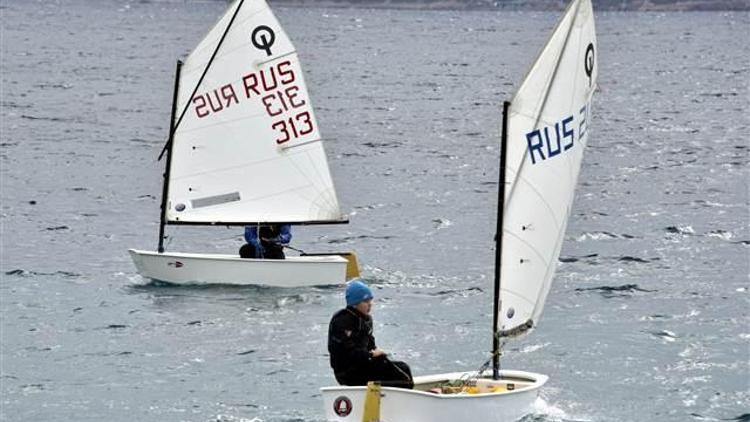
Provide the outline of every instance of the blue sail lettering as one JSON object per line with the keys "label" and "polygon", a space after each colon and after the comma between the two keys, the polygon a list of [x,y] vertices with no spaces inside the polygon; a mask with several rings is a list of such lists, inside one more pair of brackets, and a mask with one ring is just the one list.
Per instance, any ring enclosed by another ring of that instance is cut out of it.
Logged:
{"label": "blue sail lettering", "polygon": [[[561,150],[560,139],[559,123],[554,124],[555,132],[555,140],[553,141],[550,137],[549,131],[550,127],[545,127],[544,130],[547,147],[548,157],[551,158],[560,154]],[[556,146],[553,150],[553,142]]]}
{"label": "blue sail lettering", "polygon": [[579,113],[578,130],[575,130],[576,122],[575,114],[568,116],[550,125],[528,132],[526,135],[529,156],[533,164],[558,156],[574,147],[577,141],[580,141],[585,136],[587,128],[586,124],[590,111],[587,103],[580,109]]}
{"label": "blue sail lettering", "polygon": [[573,116],[570,116],[562,121],[563,139],[568,139],[569,137],[569,142],[564,144],[563,148],[566,151],[571,148],[574,144],[574,133],[573,129],[568,127],[568,124],[574,120]]}
{"label": "blue sail lettering", "polygon": [[[542,150],[543,144],[543,140],[540,132],[538,129],[526,134],[526,137],[530,155],[532,160],[532,164],[536,164],[536,160],[534,157],[534,151],[538,151],[538,153],[542,160],[546,159]],[[535,137],[538,141],[536,142],[532,141]]]}

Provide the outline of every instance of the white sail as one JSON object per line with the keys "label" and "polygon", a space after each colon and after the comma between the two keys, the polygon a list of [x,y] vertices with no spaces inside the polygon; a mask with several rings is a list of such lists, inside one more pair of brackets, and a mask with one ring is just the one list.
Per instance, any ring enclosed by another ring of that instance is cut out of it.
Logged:
{"label": "white sail", "polygon": [[[317,125],[295,48],[264,0],[237,0],[187,58],[181,70],[176,108],[179,113],[189,105],[174,135],[169,173],[166,220],[172,223],[222,223],[339,221],[343,219],[339,207]],[[195,95],[191,96],[225,31],[226,35]]]}
{"label": "white sail", "polygon": [[584,149],[588,139],[588,128],[592,95],[596,87],[597,74],[594,18],[591,0],[573,0],[512,100],[507,118],[507,157],[502,248],[501,281],[498,330],[509,336],[537,325],[555,272],[572,203]]}

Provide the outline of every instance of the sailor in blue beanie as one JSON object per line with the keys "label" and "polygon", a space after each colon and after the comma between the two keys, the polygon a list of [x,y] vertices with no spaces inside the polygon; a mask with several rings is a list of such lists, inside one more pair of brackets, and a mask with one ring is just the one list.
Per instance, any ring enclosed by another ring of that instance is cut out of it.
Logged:
{"label": "sailor in blue beanie", "polygon": [[347,306],[355,306],[362,302],[369,301],[373,300],[373,294],[369,287],[363,282],[358,279],[355,279],[348,283],[345,293],[346,302]]}
{"label": "sailor in blue beanie", "polygon": [[332,317],[329,327],[328,348],[330,355],[330,363],[339,384],[351,386],[366,385],[368,381],[380,381],[382,385],[406,388],[413,388],[413,381],[409,366],[403,362],[388,360],[387,353],[376,346],[373,334],[373,321],[370,313],[372,308],[373,294],[370,288],[361,280],[355,279],[348,283],[345,290],[346,308],[339,311]]}

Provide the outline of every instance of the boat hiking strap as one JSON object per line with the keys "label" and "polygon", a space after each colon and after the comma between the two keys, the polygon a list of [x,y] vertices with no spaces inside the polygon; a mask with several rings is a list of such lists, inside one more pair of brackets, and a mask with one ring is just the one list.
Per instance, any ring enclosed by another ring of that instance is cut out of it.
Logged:
{"label": "boat hiking strap", "polygon": [[365,395],[364,411],[363,412],[362,422],[380,422],[380,410],[381,384],[378,382],[370,381],[367,385],[367,389]]}
{"label": "boat hiking strap", "polygon": [[304,256],[305,255],[307,255],[304,250],[299,249],[291,246],[287,244],[278,244],[284,248],[290,249],[299,253]]}

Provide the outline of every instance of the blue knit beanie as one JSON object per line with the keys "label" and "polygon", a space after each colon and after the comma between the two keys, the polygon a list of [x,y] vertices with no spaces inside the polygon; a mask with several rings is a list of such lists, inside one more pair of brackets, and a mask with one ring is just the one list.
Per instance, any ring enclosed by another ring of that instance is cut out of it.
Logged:
{"label": "blue knit beanie", "polygon": [[364,301],[373,299],[373,294],[369,287],[364,283],[358,279],[356,279],[347,284],[345,296],[347,306],[354,306]]}

